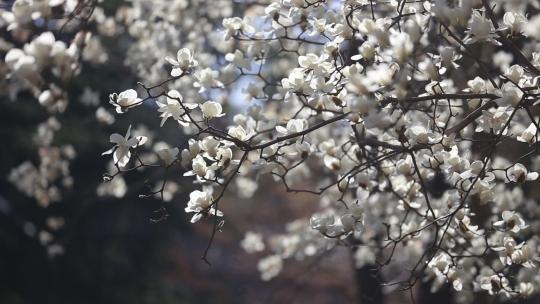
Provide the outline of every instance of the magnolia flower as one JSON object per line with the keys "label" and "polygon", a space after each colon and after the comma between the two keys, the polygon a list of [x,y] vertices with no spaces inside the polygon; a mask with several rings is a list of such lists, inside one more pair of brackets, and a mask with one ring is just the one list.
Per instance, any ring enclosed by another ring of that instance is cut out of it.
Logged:
{"label": "magnolia flower", "polygon": [[510,108],[502,106],[495,109],[491,109],[487,111],[486,110],[482,111],[482,115],[478,121],[478,125],[475,132],[490,132],[492,128],[495,133],[501,132],[507,121],[510,115]]}
{"label": "magnolia flower", "polygon": [[508,265],[518,264],[528,268],[535,267],[531,259],[531,252],[530,248],[527,244],[523,243],[518,244],[513,237],[504,237],[503,242],[503,246],[499,247],[492,247],[492,250],[499,252],[499,256],[500,260],[503,264]]}
{"label": "magnolia flower", "polygon": [[428,266],[434,270],[438,273],[445,275],[449,270],[452,264],[452,262],[450,258],[447,254],[441,253],[440,253],[432,259],[431,260],[428,265]]}
{"label": "magnolia flower", "polygon": [[5,57],[5,62],[8,67],[12,71],[18,76],[24,78],[35,76],[35,74],[38,70],[38,66],[36,63],[36,59],[32,56],[28,55],[23,51],[19,49],[14,48],[9,50]]}
{"label": "magnolia flower", "polygon": [[188,71],[192,68],[198,65],[198,61],[194,60],[193,55],[191,50],[187,48],[181,48],[177,53],[176,60],[170,57],[166,57],[165,60],[173,66],[170,75],[174,77],[178,77]]}
{"label": "magnolia flower", "polygon": [[95,116],[98,122],[108,125],[109,125],[113,124],[115,120],[115,116],[107,111],[105,108],[101,107],[100,107],[96,110],[95,115]]}
{"label": "magnolia flower", "polygon": [[320,57],[313,53],[309,53],[304,56],[299,56],[298,60],[300,67],[301,67],[307,70],[313,70],[316,75],[321,76],[327,76],[332,67],[332,62],[327,61],[329,57],[325,54]]}
{"label": "magnolia flower", "polygon": [[238,193],[239,197],[245,199],[252,198],[258,188],[258,182],[253,180],[253,179],[246,177],[240,176],[235,179],[237,189],[241,189],[242,190]]}
{"label": "magnolia flower", "polygon": [[454,48],[452,47],[442,47],[440,48],[439,49],[439,53],[440,65],[447,68],[459,68],[459,64],[456,62],[462,57],[460,54],[456,53]]}
{"label": "magnolia flower", "polygon": [[426,127],[419,125],[409,127],[406,131],[406,134],[411,140],[413,144],[427,144],[431,141],[432,134]]}
{"label": "magnolia flower", "polygon": [[198,155],[200,151],[200,147],[199,142],[191,138],[188,142],[188,149],[183,149],[181,153],[181,165],[185,167],[186,167],[191,163],[192,159]]}
{"label": "magnolia flower", "polygon": [[192,170],[185,173],[184,172],[184,176],[190,176],[195,175],[201,178],[203,178],[207,176],[211,171],[212,170],[212,166],[207,166],[205,159],[200,155],[198,155],[192,159]]}
{"label": "magnolia flower", "polygon": [[463,236],[467,238],[471,238],[475,236],[481,235],[482,231],[478,229],[478,225],[472,225],[470,217],[469,217],[465,215],[460,221],[457,217],[456,219],[456,223],[457,221],[459,231],[463,234]]}
{"label": "magnolia flower", "polygon": [[264,258],[259,261],[258,265],[258,269],[261,273],[261,277],[263,281],[269,281],[280,273],[283,267],[283,263],[282,258],[278,255],[272,255]]}
{"label": "magnolia flower", "polygon": [[479,10],[474,10],[468,25],[469,27],[467,31],[468,37],[463,41],[468,44],[474,43],[478,41],[489,41],[493,43],[498,44],[494,38],[496,37],[493,28],[492,22],[480,14]]}
{"label": "magnolia flower", "polygon": [[407,61],[411,55],[414,49],[414,44],[409,34],[404,32],[392,31],[390,42],[392,46],[392,54],[398,63],[403,63]]}
{"label": "magnolia flower", "polygon": [[249,59],[244,57],[244,53],[241,51],[237,49],[234,53],[227,53],[225,56],[225,60],[226,60],[230,62],[234,65],[241,68],[248,69],[250,68],[251,64],[250,60]]}
{"label": "magnolia flower", "polygon": [[513,264],[517,264],[522,266],[526,268],[534,268],[537,266],[536,265],[532,259],[533,258],[533,254],[530,247],[526,244],[522,243],[519,249],[514,251],[511,255],[510,257],[512,261]]}
{"label": "magnolia flower", "polygon": [[342,215],[341,215],[339,219],[342,229],[343,232],[346,233],[355,230],[356,226],[356,221],[350,213]]}
{"label": "magnolia flower", "polygon": [[148,138],[144,136],[140,136],[132,138],[130,138],[131,130],[131,124],[127,131],[125,136],[115,133],[110,136],[110,142],[116,145],[112,148],[102,153],[102,155],[107,155],[113,153],[113,157],[114,163],[121,167],[125,167],[129,161],[131,156],[130,148],[136,148],[140,146],[144,145]]}
{"label": "magnolia flower", "polygon": [[54,102],[55,97],[51,91],[52,90],[45,90],[39,95],[38,99],[39,103],[43,106],[51,106]]}
{"label": "magnolia flower", "polygon": [[229,135],[237,139],[244,141],[248,139],[249,139],[250,135],[243,127],[239,125],[240,126],[231,127],[228,132]]}
{"label": "magnolia flower", "polygon": [[312,91],[310,86],[310,82],[305,78],[307,78],[302,68],[294,68],[289,74],[288,78],[283,78],[282,81],[283,88],[290,91],[298,93],[303,93],[307,94]]}
{"label": "magnolia flower", "polygon": [[420,73],[421,74],[417,75],[417,79],[422,80],[426,80],[433,81],[439,79],[439,70],[438,68],[432,60],[428,58],[426,58],[426,59],[418,63],[418,68]]}
{"label": "magnolia flower", "polygon": [[45,65],[50,62],[51,52],[55,43],[55,35],[51,32],[45,32],[36,37],[30,44],[25,45],[24,49],[26,53],[36,58],[39,63]]}
{"label": "magnolia flower", "polygon": [[324,155],[323,160],[324,165],[329,169],[335,171],[336,171],[341,169],[341,163],[340,159],[330,155]]}
{"label": "magnolia flower", "polygon": [[171,117],[182,125],[187,126],[187,123],[181,121],[183,115],[185,115],[185,109],[193,109],[197,107],[197,104],[186,103],[182,103],[182,96],[177,90],[172,90],[167,93],[167,97],[165,102],[161,102],[158,100],[155,101],[158,106],[158,112],[163,113],[159,116],[163,118],[162,119],[160,125],[163,126],[167,119]]}
{"label": "magnolia flower", "polygon": [[340,216],[340,221],[343,228],[343,232],[346,233],[353,231],[358,231],[362,228],[363,222],[363,210],[356,204],[351,204],[349,208],[344,214]]}
{"label": "magnolia flower", "polygon": [[516,164],[509,169],[508,168],[507,176],[508,180],[507,183],[509,181],[517,183],[522,183],[522,182],[535,180],[537,179],[539,174],[536,172],[528,172],[527,168],[523,165],[519,163],[516,163]]}
{"label": "magnolia flower", "polygon": [[326,32],[328,24],[327,25],[327,21],[325,18],[317,19],[316,18],[309,21],[309,24],[310,22],[312,28],[312,32],[308,35],[311,36],[313,36],[319,34],[323,34]]}
{"label": "magnolia flower", "polygon": [[519,13],[511,12],[510,11],[505,13],[503,17],[503,21],[504,27],[500,28],[503,29],[507,29],[513,34],[520,34],[523,30],[524,25],[526,25],[527,21],[526,17]]}
{"label": "magnolia flower", "polygon": [[232,155],[232,150],[229,148],[222,147],[217,150],[217,151],[216,159],[218,160],[218,164],[219,166],[223,166],[229,162],[232,158],[233,154]]}
{"label": "magnolia flower", "polygon": [[494,223],[494,226],[503,228],[512,232],[516,233],[523,229],[527,227],[524,220],[523,220],[519,214],[513,211],[504,210],[502,214],[502,220]]}
{"label": "magnolia flower", "polygon": [[199,146],[200,144],[201,149],[206,152],[204,156],[208,157],[209,158],[214,158],[216,157],[218,148],[221,142],[212,136],[207,136],[201,140]]}
{"label": "magnolia flower", "polygon": [[492,275],[488,277],[482,277],[480,280],[480,287],[483,289],[488,291],[490,295],[497,294],[503,290],[509,288],[509,282],[507,278],[503,276],[496,275]]}
{"label": "magnolia flower", "polygon": [[241,247],[248,253],[262,252],[265,248],[265,245],[260,234],[249,231],[247,231],[244,238],[241,242]]}
{"label": "magnolia flower", "polygon": [[143,99],[138,98],[137,92],[133,89],[129,89],[118,94],[114,93],[109,96],[109,101],[115,108],[117,113],[121,114],[126,112],[130,108],[141,104]]}
{"label": "magnolia flower", "polygon": [[535,124],[531,123],[528,128],[527,128],[516,138],[518,141],[525,142],[531,144],[535,143],[536,141],[536,137],[538,130]]}
{"label": "magnolia flower", "polygon": [[413,164],[412,159],[409,155],[405,158],[399,159],[396,165],[397,172],[404,175],[411,175],[413,172]]}
{"label": "magnolia flower", "polygon": [[34,4],[32,0],[18,0],[13,3],[13,5],[11,9],[15,17],[19,23],[26,23],[31,21],[32,20],[32,16],[34,9]]}
{"label": "magnolia flower", "polygon": [[497,91],[497,95],[501,97],[496,100],[500,105],[507,106],[516,106],[520,103],[523,96],[523,91],[512,83],[508,82],[506,83],[505,83],[501,89]]}
{"label": "magnolia flower", "polygon": [[468,81],[467,84],[469,88],[470,91],[474,93],[481,93],[485,91],[486,89],[486,81],[480,77],[477,76],[473,79]]}
{"label": "magnolia flower", "polygon": [[481,161],[478,160],[471,163],[468,170],[462,172],[459,176],[464,179],[466,179],[477,176],[479,175],[484,167],[484,163]]}
{"label": "magnolia flower", "polygon": [[221,104],[218,103],[213,101],[207,101],[201,105],[200,106],[201,109],[203,113],[204,117],[209,118],[220,117],[226,114],[222,113],[222,108]]}
{"label": "magnolia flower", "polygon": [[185,209],[185,213],[196,213],[191,220],[192,223],[195,223],[208,214],[211,214],[220,217],[224,214],[220,211],[215,209],[215,206],[213,206],[214,201],[212,195],[212,188],[203,188],[203,191],[195,190],[189,194],[190,199],[186,208]]}
{"label": "magnolia flower", "polygon": [[522,298],[530,298],[533,294],[535,290],[534,286],[532,283],[528,282],[521,282],[519,285],[519,296]]}
{"label": "magnolia flower", "polygon": [[238,33],[238,32],[242,32],[244,34],[249,34],[254,32],[255,28],[249,24],[250,20],[246,17],[242,19],[238,17],[234,17],[232,18],[225,18],[222,23],[225,29],[225,35],[224,39],[227,40]]}
{"label": "magnolia flower", "polygon": [[276,16],[278,16],[279,18],[280,4],[274,2],[265,7],[264,12],[267,16],[269,16],[273,18]]}
{"label": "magnolia flower", "polygon": [[522,66],[518,65],[513,65],[506,69],[504,75],[513,82],[516,83],[520,83],[520,81],[524,75],[524,71],[525,72]]}
{"label": "magnolia flower", "polygon": [[179,149],[175,147],[176,148],[165,148],[157,151],[157,153],[162,160],[164,161],[167,166],[171,165],[176,160],[179,153]]}
{"label": "magnolia flower", "polygon": [[324,234],[327,230],[329,226],[334,224],[335,221],[334,216],[330,215],[326,215],[314,214],[310,219],[310,224],[311,228],[316,230]]}
{"label": "magnolia flower", "polygon": [[104,182],[99,185],[96,190],[98,196],[113,196],[117,198],[123,198],[126,193],[128,188],[124,178],[121,176],[116,176],[115,178],[107,182]]}
{"label": "magnolia flower", "polygon": [[291,134],[300,132],[306,129],[308,125],[308,122],[304,119],[292,119],[287,122],[287,124],[286,128],[282,126],[276,126],[276,131],[280,133],[285,135],[287,134]]}
{"label": "magnolia flower", "polygon": [[367,61],[371,61],[375,58],[376,52],[376,46],[375,42],[369,41],[365,41],[358,49],[359,54],[355,55],[351,57],[351,60],[358,61],[356,60],[364,59]]}
{"label": "magnolia flower", "polygon": [[263,89],[265,85],[258,83],[254,83],[250,82],[246,88],[241,90],[246,95],[247,99],[252,100],[250,99],[262,98],[265,94]]}
{"label": "magnolia flower", "polygon": [[225,86],[217,79],[219,75],[219,72],[211,69],[212,68],[206,68],[195,73],[196,80],[193,85],[194,87],[199,88],[199,93],[202,93],[209,89],[214,88],[219,88]]}

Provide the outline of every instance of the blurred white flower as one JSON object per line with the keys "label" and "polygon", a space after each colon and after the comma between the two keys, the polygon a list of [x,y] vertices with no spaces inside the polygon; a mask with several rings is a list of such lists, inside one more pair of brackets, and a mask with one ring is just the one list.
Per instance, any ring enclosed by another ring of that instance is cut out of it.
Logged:
{"label": "blurred white flower", "polygon": [[176,148],[165,148],[157,151],[157,153],[162,160],[164,161],[167,166],[171,165],[173,162],[177,160],[177,157],[179,153],[179,149],[175,147]]}
{"label": "blurred white flower", "polygon": [[243,240],[241,242],[241,247],[248,253],[254,253],[263,251],[265,249],[265,245],[262,239],[262,238],[261,234],[252,232],[253,231],[248,231],[245,235]]}
{"label": "blurred white flower", "polygon": [[173,66],[170,75],[174,77],[178,77],[184,74],[194,67],[198,65],[198,62],[194,58],[191,50],[187,48],[182,48],[177,52],[176,59],[169,57],[165,57],[165,60]]}
{"label": "blurred white flower", "polygon": [[258,268],[261,273],[261,277],[263,281],[268,281],[277,276],[281,271],[283,267],[283,262],[282,258],[278,255],[270,255],[260,260],[258,264]]}

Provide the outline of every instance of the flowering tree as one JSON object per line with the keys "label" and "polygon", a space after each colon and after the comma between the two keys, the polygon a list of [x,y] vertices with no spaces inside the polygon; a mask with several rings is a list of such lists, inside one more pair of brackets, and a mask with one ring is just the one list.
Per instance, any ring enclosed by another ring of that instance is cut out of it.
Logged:
{"label": "flowering tree", "polygon": [[[538,177],[538,112],[540,64],[540,15],[537,1],[440,0],[426,1],[317,0],[245,1],[213,1],[211,10],[205,1],[165,1],[133,0],[107,15],[99,2],[18,0],[1,14],[0,24],[11,41],[1,41],[6,52],[3,66],[8,94],[28,89],[51,114],[51,119],[39,126],[42,163],[38,169],[27,162],[13,171],[11,179],[45,206],[61,193],[56,183],[69,186],[68,160],[75,156],[69,148],[52,148],[50,139],[59,125],[53,117],[67,108],[69,80],[85,73],[81,63],[106,64],[108,57],[102,42],[128,44],[125,62],[140,79],[138,84],[109,95],[109,108],[97,107],[96,118],[105,124],[113,124],[116,116],[127,120],[133,112],[143,111],[160,119],[161,126],[172,124],[185,139],[182,143],[150,143],[148,135],[128,128],[126,133],[110,135],[112,161],[97,192],[122,196],[127,187],[123,177],[136,171],[160,176],[158,184],[139,195],[171,200],[177,188],[171,176],[180,173],[195,184],[185,208],[193,223],[205,221],[213,227],[203,259],[207,262],[214,236],[226,227],[221,201],[227,191],[256,200],[260,181],[269,176],[289,193],[310,193],[321,208],[309,218],[301,218],[287,226],[285,234],[266,236],[248,230],[241,245],[249,252],[268,252],[258,265],[263,281],[279,275],[285,261],[308,259],[340,247],[349,248],[359,268],[369,264],[382,275],[383,285],[409,290],[419,281],[429,281],[433,292],[448,283],[456,292],[457,302],[474,302],[473,293],[486,292],[501,301],[532,297],[539,289],[540,210],[532,186]],[[83,99],[96,99],[88,89]]]}

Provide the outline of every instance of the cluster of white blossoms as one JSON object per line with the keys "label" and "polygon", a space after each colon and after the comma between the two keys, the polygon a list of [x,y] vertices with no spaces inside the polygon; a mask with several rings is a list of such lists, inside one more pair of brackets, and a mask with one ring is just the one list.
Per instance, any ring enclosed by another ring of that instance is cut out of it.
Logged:
{"label": "cluster of white blossoms", "polygon": [[[538,120],[534,109],[539,93],[536,76],[540,76],[535,31],[524,16],[526,7],[508,5],[508,12],[493,11],[478,1],[461,1],[458,5],[437,1],[412,4],[388,3],[372,4],[368,1],[278,1],[256,7],[249,17],[224,19],[221,27],[213,23],[209,43],[219,53],[209,54],[207,46],[187,43],[175,51],[177,59],[166,58],[171,78],[145,77],[148,81],[159,80],[156,87],[143,86],[143,98],[157,102],[163,121],[176,120],[189,139],[178,155],[178,163],[200,188],[191,193],[185,212],[193,214],[192,223],[209,217],[217,230],[222,228],[224,215],[217,207],[227,188],[243,195],[247,179],[255,183],[263,175],[270,175],[290,192],[308,192],[319,196],[321,210],[308,219],[301,220],[284,235],[270,236],[266,247],[260,235],[250,232],[242,244],[250,252],[269,251],[270,255],[258,264],[264,281],[278,275],[286,259],[302,259],[349,243],[354,252],[370,248],[370,258],[357,264],[371,263],[381,267],[392,263],[396,251],[408,252],[406,261],[413,270],[409,278],[399,283],[406,286],[425,276],[433,281],[433,290],[447,282],[460,292],[459,300],[465,301],[467,293],[482,290],[509,298],[530,296],[537,289],[540,279],[535,273],[538,245],[535,228],[525,224],[539,212],[526,197],[523,184],[537,179],[538,174],[522,163],[535,156]],[[245,94],[246,109],[226,119],[236,106],[231,99],[240,87]],[[504,152],[500,147],[513,142],[525,142],[514,154]],[[512,190],[521,197],[521,201],[509,203],[501,194]],[[298,181],[310,180],[314,188],[297,188]],[[492,53],[498,60],[486,61],[479,50]],[[517,39],[527,43],[527,48],[517,47]]]}
{"label": "cluster of white blossoms", "polygon": [[[83,65],[99,66],[108,60],[108,55],[103,48],[101,40],[116,34],[114,18],[107,17],[101,7],[90,6],[102,1],[54,0],[17,0],[4,2],[0,6],[0,95],[3,103],[23,103],[28,95],[36,100],[33,112],[46,117],[44,121],[37,123],[35,131],[28,143],[36,148],[37,152],[35,156],[12,169],[7,178],[23,193],[37,202],[39,206],[45,208],[64,199],[63,192],[71,190],[75,181],[70,172],[70,163],[77,155],[74,145],[57,142],[56,134],[61,131],[68,106],[77,99],[91,113],[95,113],[95,121],[104,125],[111,125],[116,119],[109,110],[100,106],[99,94],[87,86],[80,97],[69,93],[76,78],[84,75]],[[55,234],[63,225],[65,219],[52,213],[45,225],[35,224],[28,218],[23,230],[30,236],[36,237],[46,248],[51,257],[63,252],[62,244],[55,240]],[[113,195],[119,197],[122,192],[120,187],[113,188],[104,185],[97,189],[98,195]],[[117,178],[111,185],[121,185],[123,178]]]}
{"label": "cluster of white blossoms", "polygon": [[[51,199],[31,189],[47,188],[54,180],[64,176],[65,181],[61,183],[68,185],[72,183],[69,173],[69,160],[74,157],[73,147],[57,147],[53,146],[54,134],[62,128],[61,116],[65,111],[72,97],[68,96],[70,82],[81,74],[83,63],[98,64],[105,62],[107,58],[98,36],[108,37],[114,34],[105,29],[104,24],[111,23],[100,7],[84,9],[77,0],[53,0],[49,1],[33,0],[15,0],[10,7],[0,7],[0,29],[3,34],[0,38],[0,50],[3,59],[0,63],[0,89],[2,98],[7,102],[16,102],[21,92],[30,92],[41,107],[45,108],[50,116],[48,120],[38,125],[34,141],[40,150],[39,154],[41,163],[48,163],[47,167],[54,168],[63,174],[44,173],[39,182],[30,182],[32,174],[25,174],[24,181],[14,178],[13,182],[27,194],[37,199],[45,207],[61,198],[59,188],[49,188]],[[96,120],[103,124],[111,124],[115,121],[111,113],[99,105],[99,96],[87,86],[79,99],[81,103],[95,111]],[[77,12],[79,7],[83,8],[80,16],[73,16],[81,22],[96,23],[98,28],[94,33],[88,30],[81,30],[73,20],[69,18],[70,14]],[[28,161],[11,174],[16,177],[18,171],[35,166]],[[55,151],[69,151],[64,153]]]}
{"label": "cluster of white blossoms", "polygon": [[[117,12],[116,18],[98,17],[100,35],[111,35],[123,31],[133,38],[126,61],[142,80],[141,86],[110,95],[110,109],[128,117],[132,111],[154,111],[161,125],[174,125],[186,140],[176,147],[165,143],[151,145],[147,135],[111,134],[113,162],[104,178],[122,189],[116,195],[113,186],[104,191],[120,197],[127,190],[121,175],[158,166],[166,172],[156,190],[141,196],[156,195],[169,201],[177,188],[166,173],[176,171],[193,178],[194,188],[185,207],[193,223],[207,219],[214,228],[208,247],[227,216],[219,207],[226,190],[256,200],[264,176],[269,176],[290,193],[307,193],[318,199],[318,212],[289,224],[284,234],[264,236],[251,232],[241,244],[247,251],[267,253],[258,266],[264,280],[271,280],[286,266],[285,262],[318,256],[341,246],[348,247],[358,266],[371,265],[384,273],[386,267],[402,271],[385,276],[388,285],[409,288],[419,280],[430,280],[433,292],[446,283],[455,289],[457,302],[474,302],[473,292],[486,292],[505,301],[529,297],[540,291],[539,259],[540,241],[540,207],[531,186],[537,179],[540,87],[540,20],[535,1],[471,0],[450,1],[286,0],[251,2],[213,1],[211,11],[206,1],[163,1],[135,0]],[[11,76],[19,78],[27,85],[41,85],[41,62],[46,62],[58,73],[78,55],[84,36],[67,47],[45,32],[20,49],[11,49],[5,60]],[[60,111],[62,92],[51,87],[35,93],[43,105]],[[232,17],[233,8],[245,7],[245,16]],[[102,113],[102,121],[115,121]]]}

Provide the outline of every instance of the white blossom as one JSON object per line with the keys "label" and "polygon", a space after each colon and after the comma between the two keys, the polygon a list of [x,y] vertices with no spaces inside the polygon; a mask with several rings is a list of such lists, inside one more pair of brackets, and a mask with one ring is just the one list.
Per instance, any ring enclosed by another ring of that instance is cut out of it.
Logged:
{"label": "white blossom", "polygon": [[138,97],[137,92],[131,88],[118,94],[114,93],[110,95],[110,102],[115,108],[117,113],[124,113],[130,108],[142,104],[142,99]]}
{"label": "white blossom", "polygon": [[525,166],[519,163],[517,163],[509,169],[507,173],[507,180],[516,183],[522,183],[522,182],[535,180],[539,177],[537,172],[528,172],[528,171]]}
{"label": "white blossom", "polygon": [[225,115],[226,114],[222,113],[222,108],[221,104],[218,103],[213,101],[206,101],[206,102],[200,105],[201,111],[202,109],[203,115],[207,118],[211,118],[220,117]]}
{"label": "white blossom", "polygon": [[114,163],[121,167],[125,167],[129,161],[131,156],[130,148],[136,148],[143,145],[147,140],[146,136],[131,137],[131,124],[127,131],[125,136],[115,133],[110,136],[110,142],[116,145],[112,148],[102,153],[102,155],[113,154]]}
{"label": "white blossom", "polygon": [[243,240],[241,241],[241,245],[244,250],[249,253],[253,253],[262,251],[265,249],[265,245],[260,234],[254,232],[248,231],[245,235]]}
{"label": "white blossom", "polygon": [[278,255],[270,255],[260,260],[258,264],[258,268],[261,273],[261,277],[263,281],[268,281],[277,276],[281,271],[283,267],[283,262],[282,258]]}
{"label": "white blossom", "polygon": [[174,77],[178,77],[184,74],[194,67],[196,67],[198,64],[197,60],[195,60],[191,50],[187,48],[183,48],[177,51],[176,59],[169,57],[165,57],[166,61],[173,66],[170,75]]}
{"label": "white blossom", "polygon": [[223,217],[223,213],[215,208],[211,190],[207,188],[202,191],[198,190],[193,191],[189,194],[190,199],[185,210],[186,213],[195,213],[192,218],[190,222],[194,223],[198,221],[203,218],[207,214],[211,214],[219,217]]}

